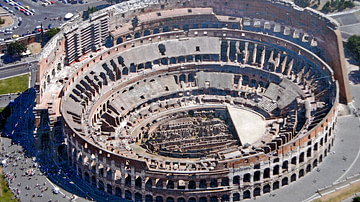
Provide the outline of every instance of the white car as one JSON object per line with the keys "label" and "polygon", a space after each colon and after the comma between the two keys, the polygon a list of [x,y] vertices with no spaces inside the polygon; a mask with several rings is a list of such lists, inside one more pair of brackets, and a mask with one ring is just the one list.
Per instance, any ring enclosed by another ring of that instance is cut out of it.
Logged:
{"label": "white car", "polygon": [[58,187],[54,187],[53,192],[54,194],[58,194],[59,192],[59,188]]}

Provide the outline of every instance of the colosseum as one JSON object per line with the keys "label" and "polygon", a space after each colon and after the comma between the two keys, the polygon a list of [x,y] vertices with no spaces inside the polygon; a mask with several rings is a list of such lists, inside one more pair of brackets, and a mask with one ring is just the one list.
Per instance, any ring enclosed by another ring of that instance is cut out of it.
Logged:
{"label": "colosseum", "polygon": [[38,131],[39,145],[50,158],[72,167],[82,181],[97,190],[132,201],[180,202],[239,201],[264,195],[298,181],[325,160],[334,143],[334,129],[337,119],[339,102],[348,103],[351,99],[345,65],[342,41],[337,22],[310,8],[299,8],[291,2],[274,0],[130,0],[93,13],[85,22],[79,15],[69,20],[43,50],[37,69],[37,108],[40,112],[38,117],[49,117],[50,128],[48,132]]}

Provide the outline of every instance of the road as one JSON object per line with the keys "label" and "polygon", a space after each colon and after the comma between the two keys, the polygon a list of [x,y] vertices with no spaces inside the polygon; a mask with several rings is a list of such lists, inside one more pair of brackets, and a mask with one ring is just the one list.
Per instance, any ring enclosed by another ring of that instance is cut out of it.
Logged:
{"label": "road", "polygon": [[[340,30],[342,34],[343,39],[347,40],[350,36],[355,34],[360,35],[360,7],[358,6],[353,9],[341,12],[328,14],[327,16],[331,17],[338,21],[340,25]],[[355,2],[358,4],[360,3]]]}
{"label": "road", "polygon": [[29,69],[25,67],[27,67],[27,63],[24,64],[16,65],[10,68],[1,68],[0,71],[0,79],[2,79],[10,77],[16,75],[24,74],[29,72]]}
{"label": "road", "polygon": [[[41,1],[36,2],[29,0],[19,0],[16,2],[21,2],[23,6],[29,5],[31,9],[35,9],[35,15],[31,16],[26,16],[25,14],[6,3],[2,1],[1,3],[6,6],[11,7],[10,9],[14,11],[15,15],[17,29],[13,30],[13,34],[23,35],[22,34],[35,31],[35,27],[42,24],[44,28],[48,28],[48,24],[52,24],[52,27],[58,27],[65,22],[63,19],[65,15],[70,12],[74,14],[81,13],[89,7],[97,6],[99,5],[108,4],[105,0],[97,1],[93,0],[83,4],[64,4],[62,1],[54,0],[54,4],[47,6],[43,6]],[[0,33],[0,38],[9,38],[13,35],[4,35],[4,33]],[[22,23],[19,27],[17,22],[18,17],[22,17]],[[60,16],[63,20],[57,20]]]}

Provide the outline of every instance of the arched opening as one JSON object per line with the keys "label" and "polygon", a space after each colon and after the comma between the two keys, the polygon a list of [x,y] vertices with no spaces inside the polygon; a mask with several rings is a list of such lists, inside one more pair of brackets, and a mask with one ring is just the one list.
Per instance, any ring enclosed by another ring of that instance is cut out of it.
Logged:
{"label": "arched opening", "polygon": [[249,87],[256,87],[257,85],[257,81],[255,79],[251,79],[251,81]]}
{"label": "arched opening", "polygon": [[90,183],[90,177],[88,173],[86,172],[85,171],[84,177],[86,182]]}
{"label": "arched opening", "polygon": [[240,194],[238,193],[234,193],[233,196],[233,201],[240,201]]}
{"label": "arched opening", "polygon": [[158,196],[154,199],[156,199],[156,202],[163,202],[163,198],[160,196]]}
{"label": "arched opening", "polygon": [[283,172],[288,170],[288,161],[284,161],[282,165]]}
{"label": "arched opening", "polygon": [[269,193],[271,190],[271,186],[268,184],[264,186],[263,189],[263,193],[266,194],[264,193]]}
{"label": "arched opening", "polygon": [[129,71],[127,67],[124,67],[122,70],[122,75],[128,75],[128,71]]}
{"label": "arched opening", "polygon": [[142,194],[138,193],[135,193],[135,202],[142,202]]}
{"label": "arched opening", "polygon": [[122,190],[118,187],[116,187],[115,190],[115,195],[119,197],[121,197],[122,196],[121,191]]}
{"label": "arched opening", "polygon": [[311,147],[307,149],[307,157],[311,157]]}
{"label": "arched opening", "polygon": [[125,185],[130,187],[131,185],[131,175],[128,175],[125,179]]}
{"label": "arched opening", "polygon": [[291,159],[291,164],[296,165],[297,161],[297,160],[296,156]]}
{"label": "arched opening", "polygon": [[92,176],[91,181],[92,181],[92,185],[96,187],[96,180],[95,176]]}
{"label": "arched opening", "polygon": [[207,198],[205,197],[201,197],[199,200],[199,202],[207,202]]}
{"label": "arched opening", "polygon": [[144,36],[147,36],[151,34],[150,30],[145,30],[144,32]]}
{"label": "arched opening", "polygon": [[192,197],[187,201],[190,202],[196,202],[196,199],[193,197]]}
{"label": "arched opening", "polygon": [[157,181],[156,184],[156,188],[163,188],[163,181],[161,179]]}
{"label": "arched opening", "polygon": [[229,186],[229,178],[228,177],[224,177],[223,179],[222,177],[221,186]]}
{"label": "arched opening", "polygon": [[250,182],[251,175],[249,174],[251,173],[246,173],[245,175],[244,173],[243,182]]}
{"label": "arched opening", "polygon": [[306,173],[307,173],[311,171],[311,164],[310,164],[308,165],[307,165],[306,169]]}
{"label": "arched opening", "polygon": [[174,198],[170,197],[169,196],[166,200],[166,202],[174,202]]}
{"label": "arched opening", "polygon": [[150,178],[146,181],[145,188],[149,189],[152,188],[152,179]]}
{"label": "arched opening", "polygon": [[174,189],[174,182],[171,180],[169,180],[167,184],[167,189]]}
{"label": "arched opening", "polygon": [[188,188],[191,189],[196,189],[196,185],[195,181],[189,181],[189,183]]}
{"label": "arched opening", "polygon": [[170,64],[176,64],[177,61],[175,57],[171,57],[170,60]]}
{"label": "arched opening", "polygon": [[279,189],[280,185],[279,181],[275,181],[273,184],[273,190]]}
{"label": "arched opening", "polygon": [[179,78],[180,82],[182,82],[180,81],[186,82],[186,75],[185,74],[181,74]]}
{"label": "arched opening", "polygon": [[282,179],[282,186],[288,185],[288,178],[286,177]]}
{"label": "arched opening", "polygon": [[264,169],[263,177],[264,179],[269,178],[270,178],[270,168],[265,168],[267,169]]}
{"label": "arched opening", "polygon": [[242,85],[248,85],[249,83],[249,77],[247,75],[243,75],[243,78]]}
{"label": "arched opening", "polygon": [[278,175],[279,173],[279,165],[275,165],[277,166],[274,166],[273,171],[273,175]]}
{"label": "arched opening", "polygon": [[259,181],[260,179],[260,171],[256,171],[255,173],[254,171],[254,175],[253,180],[255,181]]}
{"label": "arched opening", "polygon": [[313,163],[313,166],[314,168],[317,167],[317,159],[315,159]]}
{"label": "arched opening", "polygon": [[297,181],[296,180],[296,174],[292,174],[291,177],[291,182]]}
{"label": "arched opening", "polygon": [[107,184],[107,192],[110,194],[112,194],[112,185],[111,184]]}
{"label": "arched opening", "polygon": [[256,196],[260,196],[261,192],[261,189],[258,187],[254,189],[253,196],[256,197]]}
{"label": "arched opening", "polygon": [[230,195],[225,194],[223,196],[222,194],[221,201],[224,202],[229,202],[230,201],[229,196]]}
{"label": "arched opening", "polygon": [[210,187],[212,187],[213,188],[218,186],[218,182],[217,179],[211,179],[210,183]]}
{"label": "arched opening", "polygon": [[218,202],[218,200],[217,196],[213,196],[210,198],[210,202]]}
{"label": "arched opening", "polygon": [[323,158],[321,154],[319,157],[319,163],[321,163],[323,159],[321,158]]}
{"label": "arched opening", "polygon": [[204,189],[208,187],[207,186],[206,180],[202,179],[204,180],[200,180],[199,187],[200,188]]}
{"label": "arched opening", "polygon": [[141,33],[140,32],[136,32],[134,37],[136,38],[140,38],[141,37]]}
{"label": "arched opening", "polygon": [[178,198],[177,201],[178,202],[186,202],[186,200],[185,199],[181,197],[182,198]]}
{"label": "arched opening", "polygon": [[99,190],[104,191],[104,184],[100,179],[98,182]]}
{"label": "arched opening", "polygon": [[137,69],[135,64],[133,63],[131,63],[130,66],[130,72],[134,72],[133,73],[137,72]]}
{"label": "arched opening", "polygon": [[314,146],[314,151],[317,151],[318,149],[318,143],[315,143]]}
{"label": "arched opening", "polygon": [[233,180],[233,184],[240,184],[240,177],[238,176],[234,176]]}
{"label": "arched opening", "polygon": [[117,44],[121,44],[123,41],[123,40],[120,36],[117,40]]}
{"label": "arched opening", "polygon": [[251,198],[251,194],[250,190],[247,190],[243,192],[243,198],[246,199],[250,199]]}
{"label": "arched opening", "polygon": [[300,163],[304,162],[304,152],[302,152],[299,157],[299,161]]}
{"label": "arched opening", "polygon": [[130,200],[132,200],[132,193],[128,190],[126,190],[125,193],[125,199]]}
{"label": "arched opening", "polygon": [[137,177],[135,181],[135,187],[139,189],[143,188],[142,187],[142,181],[141,177]]}
{"label": "arched opening", "polygon": [[189,73],[191,74],[188,74],[188,82],[194,82],[195,81],[195,77],[193,73]]}
{"label": "arched opening", "polygon": [[153,202],[153,198],[152,195],[146,195],[145,198],[145,202]]}
{"label": "arched opening", "polygon": [[299,172],[299,178],[302,178],[300,177],[304,176],[304,169],[301,169]]}

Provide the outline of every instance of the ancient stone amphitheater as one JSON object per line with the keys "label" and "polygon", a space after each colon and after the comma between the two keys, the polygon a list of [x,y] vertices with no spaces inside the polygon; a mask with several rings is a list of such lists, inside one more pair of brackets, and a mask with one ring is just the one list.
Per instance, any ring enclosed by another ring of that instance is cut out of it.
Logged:
{"label": "ancient stone amphitheater", "polygon": [[66,23],[59,34],[54,37],[43,50],[38,68],[37,83],[37,108],[48,110],[51,126],[51,152],[57,161],[67,163],[74,168],[81,179],[90,186],[122,198],[135,201],[192,201],[237,201],[260,196],[296,182],[323,162],[334,144],[334,130],[339,102],[347,103],[351,100],[343,55],[341,36],[336,22],[309,8],[304,9],[284,1],[248,0],[134,0],[111,6],[92,15],[85,22],[78,16]]}

